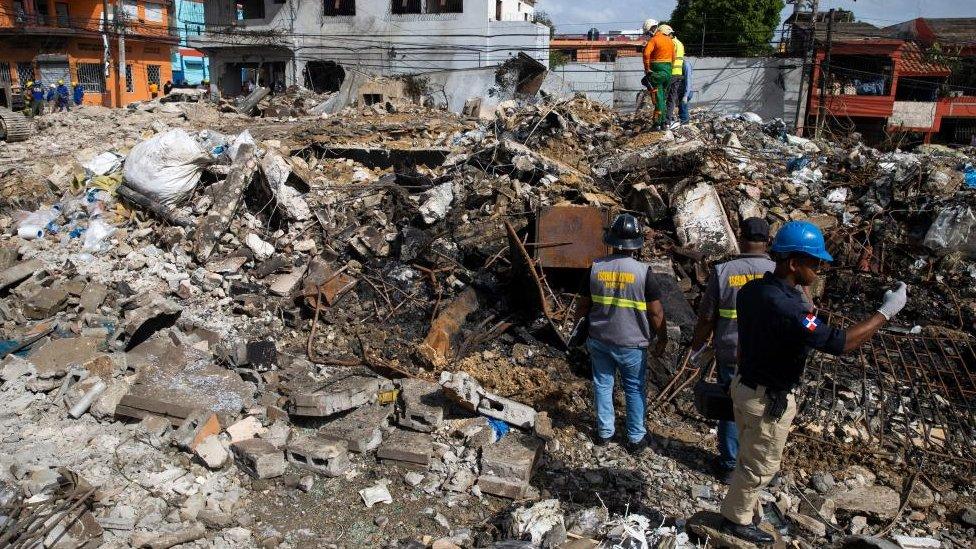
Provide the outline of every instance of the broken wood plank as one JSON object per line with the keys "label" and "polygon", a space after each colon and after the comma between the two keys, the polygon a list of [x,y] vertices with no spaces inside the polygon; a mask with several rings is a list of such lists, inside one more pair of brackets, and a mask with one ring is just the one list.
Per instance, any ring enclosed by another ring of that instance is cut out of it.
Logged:
{"label": "broken wood plank", "polygon": [[117,193],[128,202],[147,210],[160,219],[170,224],[190,228],[194,226],[195,222],[191,219],[181,215],[173,209],[164,204],[153,201],[141,193],[124,185],[120,185],[117,190]]}
{"label": "broken wood plank", "polygon": [[417,353],[433,367],[440,368],[446,365],[451,349],[451,341],[459,332],[467,316],[478,309],[478,300],[476,292],[471,288],[467,288],[436,317],[432,323],[429,333],[422,343],[418,346]]}
{"label": "broken wood plank", "polygon": [[219,196],[215,197],[215,203],[206,217],[195,231],[193,252],[198,261],[202,263],[207,261],[220,238],[227,230],[242,201],[244,191],[250,183],[257,169],[257,162],[254,156],[255,148],[253,144],[242,144],[239,149],[238,158],[233,164]]}

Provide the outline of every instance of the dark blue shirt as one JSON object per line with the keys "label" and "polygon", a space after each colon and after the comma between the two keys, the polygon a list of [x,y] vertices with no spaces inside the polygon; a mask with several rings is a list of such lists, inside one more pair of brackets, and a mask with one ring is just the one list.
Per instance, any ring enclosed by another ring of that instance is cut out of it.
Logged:
{"label": "dark blue shirt", "polygon": [[812,348],[837,356],[843,352],[846,336],[845,331],[828,325],[814,313],[809,312],[809,305],[805,303],[800,291],[772,273],[766,273],[763,278],[750,281],[739,290],[736,303],[739,341],[739,372],[745,381],[777,390],[789,389],[798,384],[803,373],[806,359]]}

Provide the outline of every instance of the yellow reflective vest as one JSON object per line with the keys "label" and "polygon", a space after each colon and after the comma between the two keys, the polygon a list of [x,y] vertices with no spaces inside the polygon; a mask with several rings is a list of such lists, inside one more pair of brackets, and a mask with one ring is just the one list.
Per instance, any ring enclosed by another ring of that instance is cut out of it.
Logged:
{"label": "yellow reflective vest", "polygon": [[683,65],[685,50],[683,43],[675,37],[672,38],[675,49],[675,57],[672,69],[672,76],[679,76],[683,75]]}

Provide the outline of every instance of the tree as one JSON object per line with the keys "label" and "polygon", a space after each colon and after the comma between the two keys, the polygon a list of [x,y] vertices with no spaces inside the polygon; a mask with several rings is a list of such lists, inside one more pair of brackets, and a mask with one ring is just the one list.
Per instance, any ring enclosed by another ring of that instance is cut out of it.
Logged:
{"label": "tree", "polygon": [[541,24],[549,27],[550,31],[550,40],[555,36],[556,28],[554,23],[549,15],[546,11],[536,11],[533,18],[533,23]]}
{"label": "tree", "polygon": [[688,55],[702,55],[702,45],[704,41],[704,54],[720,56],[750,56],[767,54],[772,51],[770,43],[780,22],[780,14],[784,7],[784,0],[679,0],[672,14],[670,24],[684,44]]}

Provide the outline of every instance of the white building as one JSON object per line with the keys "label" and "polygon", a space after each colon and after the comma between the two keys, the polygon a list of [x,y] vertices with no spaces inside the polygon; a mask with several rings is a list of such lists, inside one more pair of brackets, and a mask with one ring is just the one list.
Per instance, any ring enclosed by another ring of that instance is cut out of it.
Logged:
{"label": "white building", "polygon": [[190,45],[203,51],[210,57],[212,81],[225,95],[239,95],[248,80],[265,86],[299,84],[319,90],[337,90],[347,71],[381,75],[416,74],[435,71],[471,69],[498,65],[522,51],[548,66],[549,27],[533,22],[535,0],[209,0],[205,4],[205,33],[188,38]]}

